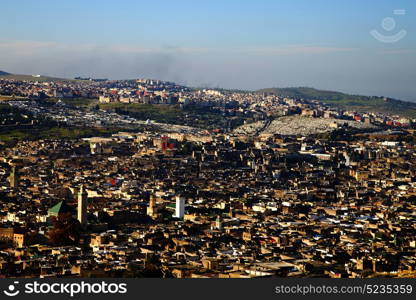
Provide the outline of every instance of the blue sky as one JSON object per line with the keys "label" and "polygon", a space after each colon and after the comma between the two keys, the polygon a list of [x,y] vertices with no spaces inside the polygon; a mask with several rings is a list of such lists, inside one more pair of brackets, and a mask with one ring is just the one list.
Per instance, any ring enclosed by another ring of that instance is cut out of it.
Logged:
{"label": "blue sky", "polygon": [[[16,73],[31,73],[71,77],[78,75],[113,78],[126,78],[149,77],[175,81],[194,86],[201,86],[252,89],[276,86],[307,86],[373,95],[383,95],[416,101],[416,41],[415,37],[416,21],[416,1],[412,0],[336,0],[190,1],[48,1],[14,1],[2,0],[1,5],[0,32],[0,70]],[[396,43],[382,43],[369,34],[374,29],[384,36],[391,36],[403,30],[408,34]],[[382,27],[381,21],[389,17],[395,21],[395,28],[387,30]],[[394,9],[406,9],[406,15],[394,15]]]}

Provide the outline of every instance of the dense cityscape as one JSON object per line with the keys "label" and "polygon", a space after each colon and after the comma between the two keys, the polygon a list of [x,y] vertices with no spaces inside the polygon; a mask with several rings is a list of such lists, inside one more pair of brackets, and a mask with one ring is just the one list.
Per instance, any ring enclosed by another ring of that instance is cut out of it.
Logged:
{"label": "dense cityscape", "polygon": [[[316,99],[282,97],[273,93],[191,88],[158,80],[97,80],[89,79],[37,81],[35,76],[32,80],[0,79],[1,110],[0,171],[0,274],[4,277],[163,277],[190,278],[323,277],[341,278],[384,277],[416,277],[416,173],[415,119],[382,112],[358,112],[328,105]],[[63,134],[75,128],[80,130],[74,135]],[[23,135],[27,131],[39,134]],[[49,130],[56,128],[53,136]]]}
{"label": "dense cityscape", "polygon": [[116,299],[272,299],[396,298],[413,299],[416,289],[416,20],[415,0],[346,1],[310,0],[145,1],[141,0],[103,1],[2,0],[0,24],[0,294],[7,298]]}

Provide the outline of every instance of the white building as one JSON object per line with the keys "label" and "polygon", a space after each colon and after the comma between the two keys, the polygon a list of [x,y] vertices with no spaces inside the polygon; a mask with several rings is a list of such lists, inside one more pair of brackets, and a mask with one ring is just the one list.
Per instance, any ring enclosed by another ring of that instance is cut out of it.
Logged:
{"label": "white building", "polygon": [[178,218],[182,218],[184,217],[185,209],[185,198],[181,196],[176,196],[176,204],[174,217]]}

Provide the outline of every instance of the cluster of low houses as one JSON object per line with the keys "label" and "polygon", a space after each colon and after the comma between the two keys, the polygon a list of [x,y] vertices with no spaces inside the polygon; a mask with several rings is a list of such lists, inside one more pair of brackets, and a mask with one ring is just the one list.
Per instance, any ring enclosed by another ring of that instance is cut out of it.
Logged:
{"label": "cluster of low houses", "polygon": [[[381,113],[365,113],[338,109],[330,107],[317,100],[297,99],[282,97],[269,93],[221,91],[209,89],[193,89],[170,82],[149,79],[93,81],[89,80],[57,81],[27,81],[8,79],[0,79],[0,95],[5,95],[17,97],[26,97],[32,99],[56,98],[60,99],[67,98],[82,98],[97,99],[99,103],[131,103],[177,105],[184,107],[190,105],[194,105],[219,109],[229,114],[254,114],[259,120],[277,114],[284,115],[299,114],[305,116],[315,117],[348,119],[371,124],[383,124],[388,126],[409,127],[413,120],[408,118]],[[390,101],[386,97],[383,101]]]}
{"label": "cluster of low houses", "polygon": [[[402,137],[415,134],[410,129],[395,140],[386,140],[381,136],[356,135],[353,141],[320,140],[312,137],[265,135],[257,137],[222,134],[206,136],[180,134],[134,133],[120,133],[108,138],[95,138],[76,140],[42,140],[21,142],[0,152],[0,275],[10,277],[138,276],[147,272],[166,277],[237,278],[284,276],[295,277],[363,277],[381,275],[399,277],[414,276],[416,265],[416,190],[415,145]],[[49,235],[60,215],[70,215],[79,225],[79,238],[67,244],[55,244]]]}

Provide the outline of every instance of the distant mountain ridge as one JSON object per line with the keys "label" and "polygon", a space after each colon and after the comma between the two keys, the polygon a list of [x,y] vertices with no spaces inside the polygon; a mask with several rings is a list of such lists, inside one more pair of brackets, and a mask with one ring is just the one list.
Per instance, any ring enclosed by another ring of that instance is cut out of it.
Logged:
{"label": "distant mountain ridge", "polygon": [[0,70],[0,75],[9,75],[11,74]]}
{"label": "distant mountain ridge", "polygon": [[267,88],[258,90],[259,93],[270,93],[282,97],[295,98],[302,99],[317,100],[331,106],[352,110],[363,112],[376,112],[392,114],[396,114],[405,117],[416,118],[416,103],[389,98],[376,96],[371,96],[353,95],[335,91],[321,90],[309,87],[291,87],[289,88]]}

